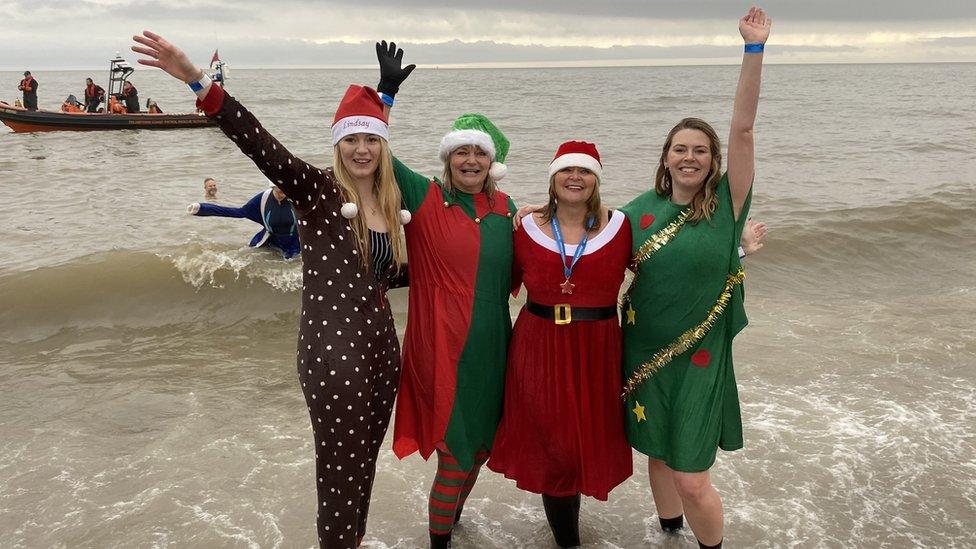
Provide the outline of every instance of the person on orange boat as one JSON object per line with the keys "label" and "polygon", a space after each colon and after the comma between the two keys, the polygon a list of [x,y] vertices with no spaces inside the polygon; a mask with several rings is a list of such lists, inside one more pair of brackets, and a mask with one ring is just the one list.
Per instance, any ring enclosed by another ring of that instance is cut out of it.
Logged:
{"label": "person on orange boat", "polygon": [[84,93],[85,110],[90,113],[94,113],[99,112],[99,105],[105,100],[105,92],[103,88],[95,84],[92,78],[86,78],[86,87]]}
{"label": "person on orange boat", "polygon": [[401,199],[390,152],[388,119],[376,90],[358,85],[349,85],[330,126],[334,166],[320,169],[294,156],[258,122],[254,115],[195,66],[181,50],[155,33],[147,31],[134,38],[133,51],[146,55],[139,64],[155,67],[188,84],[198,97],[197,104],[287,197],[295,211],[301,244],[303,284],[297,359],[298,376],[310,417],[314,439],[317,500],[317,535],[321,548],[350,549],[359,546],[365,534],[377,457],[391,416],[399,381],[400,349],[386,292],[406,256],[399,225],[409,222],[409,215],[401,210]]}
{"label": "person on orange boat", "polygon": [[117,99],[117,95],[110,95],[108,98],[108,112],[112,114],[127,114],[126,107]]}
{"label": "person on orange boat", "polygon": [[217,200],[218,186],[217,182],[212,178],[208,177],[203,181],[204,197],[207,200]]}
{"label": "person on orange boat", "polygon": [[622,211],[610,211],[602,205],[600,193],[603,167],[596,145],[582,141],[568,141],[559,146],[549,166],[549,205],[523,221],[514,236],[514,277],[523,281],[529,296],[514,326],[508,357],[502,420],[497,431],[488,468],[516,481],[518,488],[542,495],[543,506],[556,543],[562,548],[580,545],[579,520],[581,493],[605,502],[611,490],[632,475],[632,453],[624,431],[624,411],[620,403],[622,336],[617,314],[618,291],[631,257],[631,226]]}
{"label": "person on orange boat", "polygon": [[658,161],[654,187],[621,208],[632,223],[635,279],[623,298],[624,396],[627,436],[633,448],[648,456],[649,483],[663,530],[676,531],[686,518],[701,547],[720,547],[723,540],[723,505],[709,474],[719,448],[729,452],[743,447],[741,415],[733,368],[732,340],[747,323],[744,305],[743,272],[736,246],[748,217],[755,171],[754,126],[760,95],[764,45],[769,36],[771,21],[762,9],[753,7],[738,23],[745,46],[729,132],[727,168],[723,174],[720,140],[711,125],[697,118],[682,119],[668,134]]}
{"label": "person on orange boat", "polygon": [[61,111],[68,113],[80,113],[84,112],[82,105],[73,94],[68,96],[61,106]]}
{"label": "person on orange boat", "polygon": [[23,105],[27,110],[34,111],[38,110],[37,101],[37,95],[38,83],[36,79],[34,79],[30,71],[25,71],[23,74],[24,77],[18,86],[18,90],[22,91],[23,95]]}
{"label": "person on orange boat", "polygon": [[127,113],[140,113],[140,107],[137,90],[131,82],[127,81],[123,85],[122,91],[119,95],[120,100],[124,101],[125,107]]}

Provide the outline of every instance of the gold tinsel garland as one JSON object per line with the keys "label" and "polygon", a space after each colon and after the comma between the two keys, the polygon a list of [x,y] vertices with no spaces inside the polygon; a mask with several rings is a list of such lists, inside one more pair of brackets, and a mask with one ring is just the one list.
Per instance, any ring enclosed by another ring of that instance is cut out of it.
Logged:
{"label": "gold tinsel garland", "polygon": [[647,260],[649,257],[669,243],[683,226],[691,212],[690,208],[685,210],[673,221],[664,228],[648,237],[648,238],[635,254],[632,260],[635,265],[639,264]]}
{"label": "gold tinsel garland", "polygon": [[632,271],[634,272],[634,276],[630,284],[621,299],[619,304],[622,308],[630,299],[630,294],[636,283],[639,264],[645,261],[671,241],[675,236],[686,221],[691,212],[691,209],[685,209],[677,218],[662,229],[651,235],[648,238],[635,254],[631,261]]}
{"label": "gold tinsel garland", "polygon": [[731,299],[733,289],[744,281],[744,272],[740,266],[736,273],[728,275],[724,289],[709,311],[705,319],[699,324],[683,333],[674,341],[654,354],[650,360],[642,364],[627,380],[622,397],[625,398],[635,391],[640,384],[648,379],[661,368],[669,363],[676,357],[701,341],[724,311]]}

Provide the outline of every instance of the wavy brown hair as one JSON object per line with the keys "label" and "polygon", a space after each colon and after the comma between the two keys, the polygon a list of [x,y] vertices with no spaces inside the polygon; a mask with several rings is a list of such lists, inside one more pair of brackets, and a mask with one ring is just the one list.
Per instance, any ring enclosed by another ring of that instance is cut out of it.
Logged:
{"label": "wavy brown hair", "polygon": [[[405,260],[405,249],[400,222],[401,196],[394,174],[391,152],[386,139],[380,139],[381,148],[378,165],[374,177],[372,189],[382,216],[386,223],[393,255],[393,267],[397,273]],[[333,171],[341,193],[343,202],[355,202],[358,207],[361,203],[357,189],[343,163],[338,144],[335,144],[333,152],[334,162]],[[358,215],[349,221],[355,235],[361,263],[365,267],[368,263],[370,256],[370,240],[365,215]]]}
{"label": "wavy brown hair", "polygon": [[720,139],[712,126],[703,120],[696,118],[685,118],[672,128],[663,147],[655,178],[655,189],[658,195],[664,197],[672,197],[673,191],[671,174],[666,167],[666,161],[674,136],[681,130],[688,129],[701,131],[708,137],[712,156],[710,168],[701,189],[697,192],[690,203],[691,213],[687,220],[694,223],[703,219],[710,220],[717,206],[718,200],[716,190],[721,176],[722,160]]}

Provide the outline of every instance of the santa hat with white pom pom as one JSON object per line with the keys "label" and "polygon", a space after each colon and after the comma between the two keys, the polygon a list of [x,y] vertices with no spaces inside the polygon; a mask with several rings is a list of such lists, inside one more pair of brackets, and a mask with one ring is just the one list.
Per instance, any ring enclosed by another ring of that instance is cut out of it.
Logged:
{"label": "santa hat with white pom pom", "polygon": [[495,181],[503,179],[507,173],[507,167],[504,163],[509,149],[509,141],[505,136],[488,118],[481,114],[472,113],[462,115],[455,120],[451,131],[444,136],[440,144],[439,153],[440,159],[446,162],[452,152],[459,147],[466,145],[475,145],[488,153],[492,161],[488,172]]}

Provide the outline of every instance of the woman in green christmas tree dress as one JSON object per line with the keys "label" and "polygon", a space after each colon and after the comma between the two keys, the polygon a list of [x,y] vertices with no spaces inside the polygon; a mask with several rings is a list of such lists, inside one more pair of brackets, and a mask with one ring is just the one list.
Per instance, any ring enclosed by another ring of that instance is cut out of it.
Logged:
{"label": "woman in green christmas tree dress", "polygon": [[702,120],[688,117],[677,124],[668,135],[657,168],[654,187],[623,207],[633,230],[635,280],[623,299],[624,367],[628,437],[633,447],[649,457],[650,484],[662,525],[667,530],[679,529],[685,516],[702,547],[720,547],[723,537],[723,512],[721,500],[708,474],[719,447],[729,452],[743,446],[740,411],[732,363],[731,340],[746,324],[742,286],[743,274],[737,247],[749,209],[754,172],[753,127],[758,105],[764,46],[772,23],[762,10],[754,7],[738,23],[745,47],[730,129],[727,171],[723,174],[720,142],[714,130]]}

